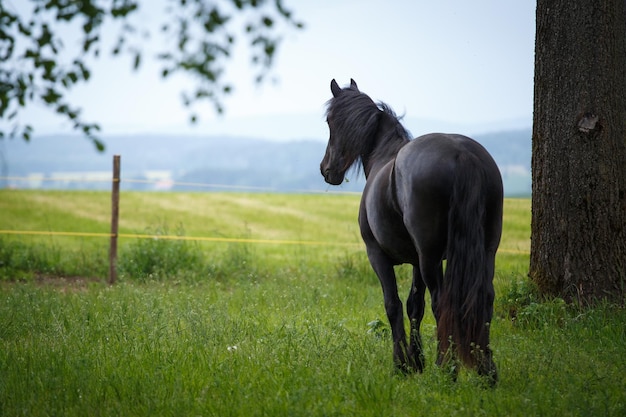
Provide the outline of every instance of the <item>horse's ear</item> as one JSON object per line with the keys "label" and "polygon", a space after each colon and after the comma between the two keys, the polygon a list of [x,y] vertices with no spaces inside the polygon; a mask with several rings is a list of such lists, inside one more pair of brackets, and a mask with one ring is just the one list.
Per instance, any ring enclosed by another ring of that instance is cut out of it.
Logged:
{"label": "horse's ear", "polygon": [[334,97],[336,97],[340,94],[342,90],[341,89],[335,80],[336,79],[332,79],[330,86],[331,87],[331,91]]}
{"label": "horse's ear", "polygon": [[358,91],[359,91],[358,87],[355,81],[351,77],[350,83],[350,87],[355,90]]}

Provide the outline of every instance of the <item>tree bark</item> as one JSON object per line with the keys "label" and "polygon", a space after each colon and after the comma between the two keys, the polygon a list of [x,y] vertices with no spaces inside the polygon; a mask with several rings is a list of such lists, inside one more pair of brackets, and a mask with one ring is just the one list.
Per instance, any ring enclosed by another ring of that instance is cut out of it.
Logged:
{"label": "tree bark", "polygon": [[537,0],[536,24],[534,106],[532,160],[533,187],[530,276],[544,294],[586,304],[602,299],[624,302],[626,280],[626,0]]}

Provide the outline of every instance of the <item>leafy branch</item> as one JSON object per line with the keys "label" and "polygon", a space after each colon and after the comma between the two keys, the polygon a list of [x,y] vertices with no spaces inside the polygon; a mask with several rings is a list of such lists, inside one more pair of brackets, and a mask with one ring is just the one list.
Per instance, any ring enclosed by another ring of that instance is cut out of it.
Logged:
{"label": "leafy branch", "polygon": [[[142,50],[138,43],[145,42],[148,36],[130,43],[140,30],[129,18],[137,15],[141,2],[132,0],[27,0],[28,12],[18,11],[6,0],[0,0],[0,118],[10,123],[10,129],[0,131],[0,139],[19,137],[27,141],[31,139],[34,129],[30,123],[20,124],[19,113],[37,101],[72,123],[73,128],[92,141],[100,151],[105,147],[97,135],[100,130],[99,124],[83,120],[80,107],[71,103],[66,94],[76,85],[88,82],[92,75],[88,58],[98,59],[101,55],[103,29],[108,22],[122,22],[120,33],[111,51],[113,58],[125,53],[131,56],[133,69],[138,69],[143,61]],[[188,107],[199,101],[207,100],[214,105],[216,112],[223,113],[223,98],[232,92],[233,86],[224,80],[225,66],[231,55],[236,39],[233,28],[236,15],[245,17],[244,34],[251,48],[251,66],[256,69],[255,81],[262,83],[268,73],[281,40],[279,23],[298,29],[303,27],[284,6],[281,0],[166,0],[165,19],[161,26],[162,32],[169,38],[176,39],[174,44],[159,52],[156,57],[162,66],[160,73],[164,79],[178,72],[193,76],[196,84],[193,91],[183,93],[183,104]],[[67,26],[80,33],[80,48],[69,50],[65,44],[77,42],[69,37]],[[198,115],[191,113],[190,121],[195,122]],[[66,62],[61,59],[68,54],[72,57]]]}

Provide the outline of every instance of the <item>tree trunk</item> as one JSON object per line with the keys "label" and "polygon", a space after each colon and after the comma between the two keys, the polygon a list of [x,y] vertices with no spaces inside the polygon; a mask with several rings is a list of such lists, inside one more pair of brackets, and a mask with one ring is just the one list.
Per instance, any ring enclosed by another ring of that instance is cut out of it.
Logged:
{"label": "tree trunk", "polygon": [[601,299],[624,302],[626,280],[626,0],[537,0],[536,23],[534,107],[532,159],[533,189],[530,276],[545,295],[563,297],[567,302],[593,303]]}

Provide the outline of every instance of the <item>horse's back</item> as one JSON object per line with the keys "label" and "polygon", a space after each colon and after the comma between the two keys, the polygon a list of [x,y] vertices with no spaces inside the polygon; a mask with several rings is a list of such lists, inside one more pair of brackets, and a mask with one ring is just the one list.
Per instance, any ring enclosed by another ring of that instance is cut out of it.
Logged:
{"label": "horse's back", "polygon": [[[471,138],[456,134],[431,133],[414,139],[402,148],[396,158],[395,167],[398,186],[405,187],[416,187],[425,192],[447,199],[452,191],[452,187],[455,176],[466,174],[460,170],[472,169],[481,171],[485,179],[487,192],[494,194],[501,193],[502,184],[499,170],[494,160],[483,146]],[[466,158],[470,163],[462,166],[459,162],[460,158]]]}

